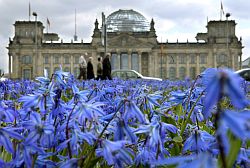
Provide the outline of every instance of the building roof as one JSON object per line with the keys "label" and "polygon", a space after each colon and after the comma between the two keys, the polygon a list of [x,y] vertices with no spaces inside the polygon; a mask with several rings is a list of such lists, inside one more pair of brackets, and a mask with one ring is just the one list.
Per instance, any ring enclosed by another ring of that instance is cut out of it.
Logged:
{"label": "building roof", "polygon": [[106,20],[107,27],[107,31],[110,32],[145,32],[150,30],[150,25],[146,18],[141,14],[131,9],[132,10],[123,10],[119,9],[119,10],[114,12],[107,17],[107,22]]}

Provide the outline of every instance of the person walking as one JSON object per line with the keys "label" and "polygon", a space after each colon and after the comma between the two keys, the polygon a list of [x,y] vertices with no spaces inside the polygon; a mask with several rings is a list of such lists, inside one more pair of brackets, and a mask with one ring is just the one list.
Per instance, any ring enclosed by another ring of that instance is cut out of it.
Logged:
{"label": "person walking", "polygon": [[112,80],[111,73],[111,69],[110,56],[108,53],[104,59],[102,65],[103,63],[103,79],[106,80],[107,79]]}
{"label": "person walking", "polygon": [[[86,77],[87,69],[87,64],[85,59],[83,55],[79,58],[79,63],[80,73],[78,77],[79,81],[80,80],[82,76],[83,80],[86,80],[87,76]],[[85,56],[87,56],[87,53],[85,53]]]}
{"label": "person walking", "polygon": [[96,80],[98,80],[102,79],[103,67],[102,69],[101,57],[98,57],[97,70],[97,76]]}
{"label": "person walking", "polygon": [[93,58],[91,57],[90,56],[87,64],[87,79],[90,79],[88,80],[95,78],[94,73],[93,65],[92,62]]}

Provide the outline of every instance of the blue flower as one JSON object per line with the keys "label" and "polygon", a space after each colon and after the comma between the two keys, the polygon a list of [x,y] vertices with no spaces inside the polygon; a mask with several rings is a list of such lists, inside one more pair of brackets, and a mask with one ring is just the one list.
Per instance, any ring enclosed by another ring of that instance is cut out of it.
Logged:
{"label": "blue flower", "polygon": [[159,117],[156,115],[154,115],[150,124],[146,125],[141,125],[135,130],[135,134],[139,134],[144,133],[149,136],[149,147],[151,147],[151,149],[155,149],[156,151],[158,144],[161,152],[165,151],[164,150],[164,146],[166,133],[168,131],[173,133],[177,133],[177,128],[171,124],[167,124],[167,123],[160,122],[160,117]]}
{"label": "blue flower", "polygon": [[206,119],[207,118],[211,115],[211,107],[217,103],[223,96],[228,96],[230,99],[233,105],[237,108],[244,108],[247,104],[248,106],[248,102],[246,99],[242,88],[240,88],[242,80],[241,79],[239,75],[228,69],[218,69],[210,68],[206,70],[205,70],[203,74],[201,75],[202,77],[203,83],[206,88],[206,95],[204,105],[204,109],[203,113]]}
{"label": "blue flower", "polygon": [[197,155],[181,156],[171,157],[164,159],[160,159],[156,161],[153,161],[151,164],[155,166],[163,165],[168,166],[173,165],[177,165],[177,168],[213,168],[217,168],[217,161],[210,153],[204,152]]}
{"label": "blue flower", "polygon": [[250,156],[250,149],[241,148],[237,158],[237,164],[241,165],[245,165],[246,168],[248,164],[249,167],[250,163],[250,158],[249,160]]}
{"label": "blue flower", "polygon": [[80,159],[76,158],[72,158],[68,160],[66,160],[65,162],[61,162],[57,165],[61,168],[78,168],[78,160]]}
{"label": "blue flower", "polygon": [[14,110],[12,108],[8,107],[6,103],[4,101],[0,101],[0,121],[9,122],[14,122],[15,117],[14,112]]}
{"label": "blue flower", "polygon": [[79,118],[78,119],[79,123],[82,124],[84,123],[86,118],[90,120],[98,119],[96,118],[99,116],[103,116],[105,114],[102,109],[101,106],[105,105],[104,103],[100,102],[95,102],[94,100],[90,100],[92,101],[84,102],[82,101],[77,103],[77,105],[74,111],[74,116]]}
{"label": "blue flower", "polygon": [[192,152],[198,152],[198,153],[203,151],[207,151],[212,143],[215,141],[215,138],[211,135],[204,131],[199,130],[195,130],[191,136],[185,141],[183,149],[183,152],[187,152],[185,151],[190,150]]}
{"label": "blue flower", "polygon": [[181,104],[185,101],[184,100],[186,97],[187,96],[185,92],[179,90],[177,91],[173,91],[170,93],[171,97],[169,99],[170,102],[174,104],[172,105],[176,105]]}
{"label": "blue flower", "polygon": [[222,113],[221,117],[221,121],[224,126],[229,128],[235,136],[243,140],[250,138],[249,122],[250,118],[250,111],[235,112],[235,111],[226,110],[226,111]]}
{"label": "blue flower", "polygon": [[[120,119],[119,118],[117,122],[116,122],[114,134],[114,139],[115,141],[122,140],[129,140],[133,143],[135,143],[137,139],[137,138],[133,132],[133,128],[132,128],[125,122],[123,121],[125,120]],[[125,138],[125,134],[127,138],[127,139],[126,139]]]}
{"label": "blue flower", "polygon": [[14,152],[13,145],[11,141],[11,137],[16,139],[21,140],[23,139],[23,135],[22,137],[19,133],[15,132],[17,130],[21,130],[18,128],[11,128],[7,127],[3,128],[4,127],[0,128],[0,146],[4,146],[5,149],[10,153],[14,154]]}
{"label": "blue flower", "polygon": [[37,144],[29,142],[31,141],[24,140],[24,141],[19,144],[18,143],[18,147],[17,154],[15,160],[18,160],[18,162],[14,162],[15,166],[19,167],[19,164],[22,164],[24,162],[26,167],[31,168],[32,164],[32,162],[34,154],[43,155],[45,154],[45,152],[42,148],[37,146]]}
{"label": "blue flower", "polygon": [[137,106],[134,101],[130,100],[132,101],[126,101],[125,104],[124,121],[125,120],[127,121],[132,118],[136,118],[140,123],[145,123],[146,121],[146,120],[145,116]]}
{"label": "blue flower", "polygon": [[156,152],[147,147],[144,147],[140,148],[140,146],[137,154],[135,157],[135,163],[138,167],[139,164],[145,165],[144,166],[152,164],[150,163],[155,160],[156,156]]}
{"label": "blue flower", "polygon": [[61,86],[66,87],[67,87],[67,84],[66,79],[68,79],[68,78],[70,74],[71,73],[62,71],[62,66],[59,67],[61,68],[54,73],[54,78]]}
{"label": "blue flower", "polygon": [[26,138],[27,143],[32,142],[30,143],[34,142],[40,138],[42,142],[45,135],[46,134],[50,134],[54,133],[54,129],[53,125],[48,122],[42,121],[41,118],[40,114],[33,112],[30,116],[30,120],[22,122],[23,127],[27,128],[29,131],[29,133],[27,137]]}
{"label": "blue flower", "polygon": [[90,92],[89,90],[84,90],[80,91],[78,87],[74,84],[72,84],[72,90],[74,95],[73,100],[74,98],[74,102],[81,101],[87,101],[88,100],[87,96],[91,93]]}
{"label": "blue flower", "polygon": [[191,119],[193,123],[196,123],[198,119],[199,123],[200,122],[204,120],[204,118],[202,112],[202,106],[198,105],[196,106],[195,106],[193,111],[191,115]]}
{"label": "blue flower", "polygon": [[102,143],[102,148],[100,148],[96,149],[96,155],[99,156],[103,156],[106,161],[107,161],[108,165],[112,165],[117,163],[119,160],[118,161],[117,157],[123,160],[124,161],[133,163],[132,162],[131,156],[129,156],[127,152],[128,152],[124,147],[127,142],[128,141],[117,141],[113,142],[108,140],[103,140]]}

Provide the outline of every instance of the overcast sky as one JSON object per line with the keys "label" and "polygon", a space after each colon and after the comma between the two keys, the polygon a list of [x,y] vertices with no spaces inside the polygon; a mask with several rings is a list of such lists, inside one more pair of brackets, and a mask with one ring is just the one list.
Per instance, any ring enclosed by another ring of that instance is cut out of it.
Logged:
{"label": "overcast sky", "polygon": [[[78,40],[83,39],[84,42],[90,42],[94,27],[95,18],[101,23],[101,12],[104,12],[106,16],[120,9],[132,9],[144,15],[149,22],[153,18],[155,22],[155,27],[159,42],[164,42],[168,39],[169,42],[176,42],[178,38],[178,42],[195,41],[195,37],[198,32],[206,32],[206,26],[207,20],[219,20],[220,18],[221,0],[32,0],[0,0],[0,69],[4,69],[7,73],[8,57],[8,52],[6,48],[8,45],[9,37],[13,38],[14,34],[14,28],[13,24],[18,20],[27,21],[29,18],[29,1],[31,6],[31,11],[37,13],[39,22],[40,20],[45,26],[47,17],[50,22],[50,27],[49,32],[59,33],[58,34],[60,38],[67,42],[71,41],[73,39],[75,22],[75,9],[77,12],[77,32]],[[222,0],[224,13],[231,13],[230,20],[235,20],[237,24],[236,27],[236,34],[238,37],[242,37],[242,42],[244,47],[243,52],[243,60],[250,56],[250,16],[249,12],[250,6],[250,1],[246,0]],[[34,20],[33,16],[30,20]]]}

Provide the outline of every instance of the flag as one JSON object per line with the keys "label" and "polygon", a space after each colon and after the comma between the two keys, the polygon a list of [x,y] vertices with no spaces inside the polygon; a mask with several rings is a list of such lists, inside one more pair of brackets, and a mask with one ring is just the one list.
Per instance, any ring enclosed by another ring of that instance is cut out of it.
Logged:
{"label": "flag", "polygon": [[47,24],[49,28],[50,26],[50,22],[48,18],[47,19]]}
{"label": "flag", "polygon": [[103,12],[102,13],[102,32],[101,36],[102,34],[101,38],[102,36],[101,41],[103,46],[105,46],[105,45],[106,41],[105,43],[106,38],[105,40],[106,36],[105,38],[106,34],[106,29],[105,16]]}
{"label": "flag", "polygon": [[224,16],[224,13],[222,1],[221,2],[221,11]]}

